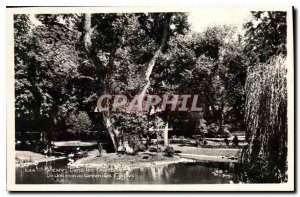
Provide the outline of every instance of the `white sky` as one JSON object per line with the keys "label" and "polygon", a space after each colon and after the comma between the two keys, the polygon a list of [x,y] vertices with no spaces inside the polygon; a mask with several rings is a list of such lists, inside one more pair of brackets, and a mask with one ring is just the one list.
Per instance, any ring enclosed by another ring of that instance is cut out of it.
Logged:
{"label": "white sky", "polygon": [[[191,30],[193,31],[200,32],[204,30],[209,26],[216,25],[233,25],[237,26],[238,31],[241,32],[242,30],[242,26],[245,21],[249,16],[250,14],[250,10],[246,9],[236,8],[228,8],[224,7],[222,8],[217,8],[197,9],[197,11],[193,11],[189,13],[189,17],[188,18],[189,22],[191,25]],[[30,19],[35,25],[39,25],[42,23],[34,17],[34,13],[30,15]]]}
{"label": "white sky", "polygon": [[250,15],[250,11],[245,9],[238,9],[232,8],[228,9],[220,8],[213,8],[208,9],[202,9],[198,11],[194,12],[190,12],[189,15],[188,19],[190,24],[191,24],[191,30],[198,32],[200,32],[204,30],[209,26],[218,25],[233,25],[237,26],[238,30],[238,31],[242,31],[242,26],[245,21],[249,16]]}

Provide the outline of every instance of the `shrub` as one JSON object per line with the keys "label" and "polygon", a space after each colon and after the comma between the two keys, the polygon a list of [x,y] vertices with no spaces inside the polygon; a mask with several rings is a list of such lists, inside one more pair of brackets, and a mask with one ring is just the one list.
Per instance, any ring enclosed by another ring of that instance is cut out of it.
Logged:
{"label": "shrub", "polygon": [[173,157],[175,152],[173,147],[169,146],[167,146],[164,151],[166,156],[171,157]]}
{"label": "shrub", "polygon": [[87,113],[85,112],[80,112],[77,114],[73,113],[69,116],[68,117],[66,121],[67,129],[67,131],[74,134],[79,138],[81,137],[80,134],[84,133],[89,134],[91,131],[92,127],[92,123]]}

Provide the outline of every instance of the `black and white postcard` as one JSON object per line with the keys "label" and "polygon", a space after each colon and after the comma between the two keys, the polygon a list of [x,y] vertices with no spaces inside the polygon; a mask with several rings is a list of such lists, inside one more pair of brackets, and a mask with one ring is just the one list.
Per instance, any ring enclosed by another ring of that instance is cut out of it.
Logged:
{"label": "black and white postcard", "polygon": [[294,191],[294,83],[293,14],[293,7],[266,7],[177,7],[7,7],[7,187],[8,191]]}

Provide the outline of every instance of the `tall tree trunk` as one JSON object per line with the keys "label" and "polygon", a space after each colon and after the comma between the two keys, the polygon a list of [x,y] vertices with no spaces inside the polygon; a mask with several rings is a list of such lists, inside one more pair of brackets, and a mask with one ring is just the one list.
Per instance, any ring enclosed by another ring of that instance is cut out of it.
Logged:
{"label": "tall tree trunk", "polygon": [[89,51],[90,53],[92,44],[91,39],[92,30],[91,23],[91,14],[86,14],[88,13],[84,14],[84,19],[83,24],[84,28],[83,35],[83,41],[85,49],[88,53]]}
{"label": "tall tree trunk", "polygon": [[146,83],[143,88],[141,92],[140,93],[140,98],[143,99],[146,94],[147,91],[150,85],[150,77],[152,73],[154,66],[158,57],[161,53],[162,50],[165,45],[167,38],[169,34],[169,27],[170,23],[171,15],[170,13],[167,13],[165,17],[164,26],[164,28],[162,40],[158,48],[155,52],[153,57],[149,63],[145,74],[145,79]]}
{"label": "tall tree trunk", "polygon": [[113,124],[109,115],[105,115],[103,112],[103,117],[105,125],[111,138],[113,145],[114,150],[117,151],[119,144],[119,142],[118,137],[114,128],[113,129]]}
{"label": "tall tree trunk", "polygon": [[164,138],[164,145],[167,146],[168,146],[169,142],[168,141],[168,133],[169,127],[168,126],[168,122],[167,122],[164,129],[164,136],[163,134]]}
{"label": "tall tree trunk", "polygon": [[[164,27],[163,36],[161,42],[153,57],[149,63],[145,74],[145,79],[146,83],[139,95],[139,98],[143,100],[146,94],[148,89],[150,86],[150,77],[151,75],[157,59],[161,53],[163,48],[165,45],[169,34],[169,30],[171,15],[170,13],[165,14]],[[167,145],[168,145],[168,121],[165,126],[164,133],[163,138],[164,136],[164,144]]]}
{"label": "tall tree trunk", "polygon": [[[165,45],[169,32],[169,25],[171,17],[171,13],[167,13],[165,17],[164,26],[164,31],[162,39],[160,44],[158,48],[155,52],[153,57],[149,63],[145,74],[145,79],[146,83],[139,95],[141,99],[143,99],[150,85],[150,77],[157,59]],[[92,34],[95,28],[91,26],[91,14],[87,13],[83,15],[83,29],[84,27],[83,36],[83,43],[86,51],[95,66],[97,66],[98,62],[97,53],[93,52],[92,48],[92,44],[91,40]],[[115,150],[117,150],[119,144],[118,141],[119,141],[118,134],[114,128],[113,126],[113,122],[110,117],[109,114],[104,114],[103,112],[103,117],[104,123],[110,135]]]}
{"label": "tall tree trunk", "polygon": [[[95,31],[96,26],[94,27],[92,27],[91,22],[91,18],[92,18],[90,13],[87,13],[83,14],[83,35],[82,40],[83,38],[83,44],[86,52],[89,57],[94,65],[95,66],[97,67],[100,62],[99,61],[97,56],[97,52],[93,51],[92,48],[92,42],[91,40],[94,29]],[[113,127],[113,123],[109,114],[107,114],[103,113],[103,117],[104,123],[108,131],[112,141],[115,152],[116,151],[118,147],[118,138],[114,128]],[[106,90],[103,91],[106,92]]]}

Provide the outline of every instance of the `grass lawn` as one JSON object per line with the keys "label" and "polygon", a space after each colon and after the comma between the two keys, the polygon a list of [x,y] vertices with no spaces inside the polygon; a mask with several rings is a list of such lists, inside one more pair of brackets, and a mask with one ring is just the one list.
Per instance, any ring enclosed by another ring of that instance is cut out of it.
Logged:
{"label": "grass lawn", "polygon": [[241,150],[239,149],[232,149],[226,148],[228,149],[208,148],[202,148],[187,146],[175,144],[170,144],[174,149],[176,151],[180,151],[181,153],[190,154],[202,155],[211,156],[223,156],[227,157],[234,156],[238,156]]}

